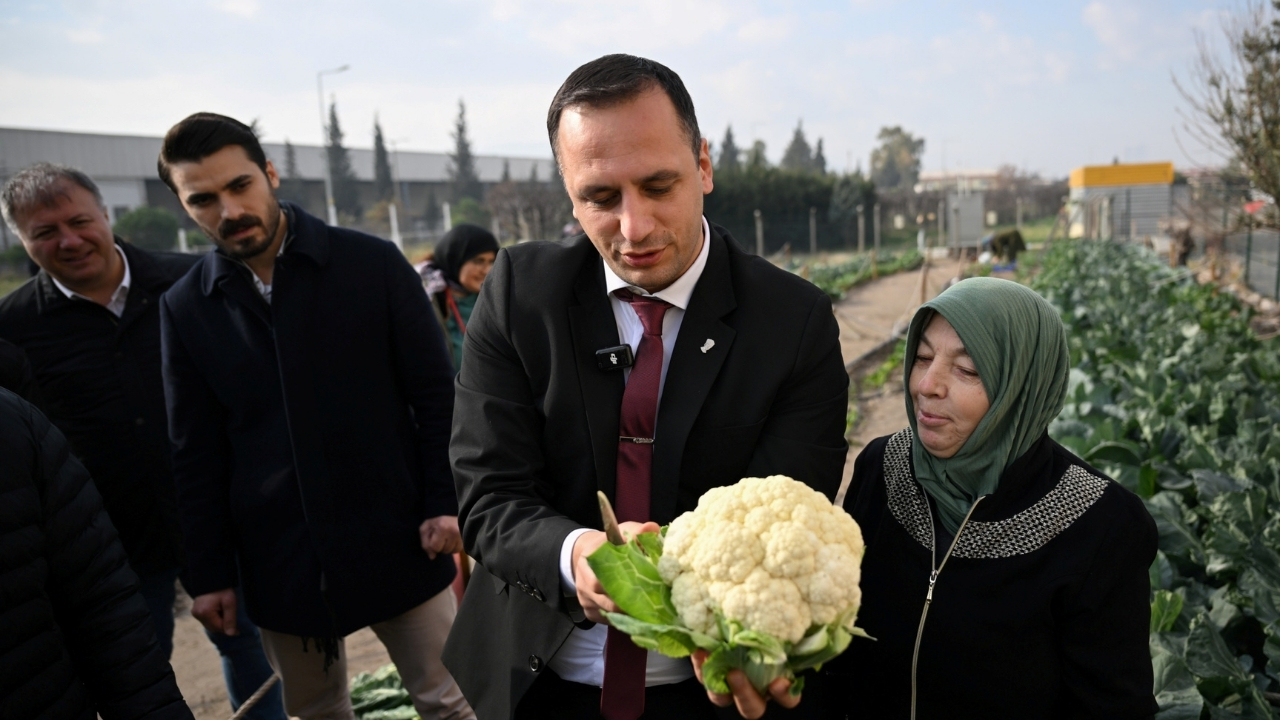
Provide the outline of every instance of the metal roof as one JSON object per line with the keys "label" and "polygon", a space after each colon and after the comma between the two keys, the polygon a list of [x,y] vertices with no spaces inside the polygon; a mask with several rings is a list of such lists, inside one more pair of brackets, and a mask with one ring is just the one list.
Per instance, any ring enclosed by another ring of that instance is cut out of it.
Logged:
{"label": "metal roof", "polygon": [[[0,127],[0,177],[8,176],[33,163],[44,161],[76,167],[96,179],[157,179],[156,164],[162,138],[8,128]],[[448,182],[448,154],[401,150],[390,154],[393,174],[397,180],[411,182]],[[475,163],[480,181],[494,183],[500,181],[505,163],[509,165],[510,177],[516,180],[528,180],[536,164],[538,177],[544,181],[551,178],[553,168],[551,159],[492,156],[475,156]],[[294,145],[299,176],[308,180],[323,180],[324,148],[308,145]],[[348,148],[353,168],[359,180],[374,180],[372,149]],[[285,146],[281,143],[263,143],[264,150],[282,176],[285,171]]]}

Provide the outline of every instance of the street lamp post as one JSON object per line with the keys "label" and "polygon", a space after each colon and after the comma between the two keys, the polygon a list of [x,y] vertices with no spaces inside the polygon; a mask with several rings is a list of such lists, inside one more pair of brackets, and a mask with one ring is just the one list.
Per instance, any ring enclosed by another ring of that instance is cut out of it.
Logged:
{"label": "street lamp post", "polygon": [[336,74],[344,72],[350,68],[349,64],[331,69],[317,72],[317,83],[319,112],[322,134],[321,140],[328,222],[331,226],[337,226],[337,216],[333,188],[333,181],[328,154],[328,141],[327,134],[328,130],[323,99],[323,76],[327,74]]}

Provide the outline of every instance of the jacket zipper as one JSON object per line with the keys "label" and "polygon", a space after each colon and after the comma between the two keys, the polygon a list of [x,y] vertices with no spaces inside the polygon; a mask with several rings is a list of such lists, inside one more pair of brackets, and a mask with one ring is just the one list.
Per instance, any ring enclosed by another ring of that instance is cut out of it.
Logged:
{"label": "jacket zipper", "polygon": [[932,602],[933,591],[937,580],[947,561],[951,556],[972,514],[978,505],[986,496],[977,498],[966,514],[940,564],[936,563],[936,532],[933,524],[931,504],[926,493],[925,502],[929,518],[931,534],[931,572],[928,583],[928,589],[919,624],[913,652],[911,675],[911,704],[910,719],[916,720],[917,690],[917,664],[922,635],[928,611]]}

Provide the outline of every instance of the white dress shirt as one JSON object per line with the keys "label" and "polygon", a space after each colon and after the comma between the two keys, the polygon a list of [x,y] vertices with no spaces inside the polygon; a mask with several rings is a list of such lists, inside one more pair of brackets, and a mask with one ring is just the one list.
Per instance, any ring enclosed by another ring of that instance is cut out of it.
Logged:
{"label": "white dress shirt", "polygon": [[[604,683],[604,650],[608,627],[598,623],[588,631],[576,627],[549,662],[550,668],[564,680],[600,687]],[[708,223],[704,216],[702,245],[698,256],[688,270],[667,288],[651,294],[672,305],[664,313],[662,335],[664,353],[660,379],[659,398],[665,385],[669,364],[684,315],[694,290],[707,262],[710,240]],[[643,324],[630,304],[613,294],[617,289],[626,288],[637,295],[645,296],[652,295],[640,288],[627,284],[602,260],[606,286],[620,339],[636,352],[644,331]],[[646,687],[682,682],[694,675],[689,659],[674,659],[650,650],[648,654],[646,673]],[[582,528],[569,533],[562,546],[559,563],[563,592],[568,596],[577,595],[572,566],[572,549],[576,539],[591,528]],[[624,370],[624,380],[629,379],[630,367]]]}
{"label": "white dress shirt", "polygon": [[[127,258],[117,245],[112,244],[124,265],[124,273],[120,284],[114,291],[109,301],[104,307],[118,318],[122,316],[127,302],[128,293],[131,283],[131,274]],[[90,298],[72,290],[63,284],[50,274],[50,278],[58,289],[71,299],[79,299],[91,302],[97,302]]]}

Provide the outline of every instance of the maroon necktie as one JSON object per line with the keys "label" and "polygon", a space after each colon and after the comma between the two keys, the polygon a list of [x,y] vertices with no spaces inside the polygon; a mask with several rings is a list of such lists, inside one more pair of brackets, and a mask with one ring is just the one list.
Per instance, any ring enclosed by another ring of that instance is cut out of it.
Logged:
{"label": "maroon necktie", "polygon": [[[615,508],[619,521],[647,522],[650,518],[650,492],[654,433],[664,352],[662,337],[663,317],[670,304],[655,297],[639,296],[621,288],[615,293],[618,298],[629,303],[640,319],[644,330],[623,396],[620,416]],[[604,677],[601,698],[601,713],[605,720],[637,720],[644,710],[647,651],[635,645],[626,634],[610,627],[606,641]]]}

